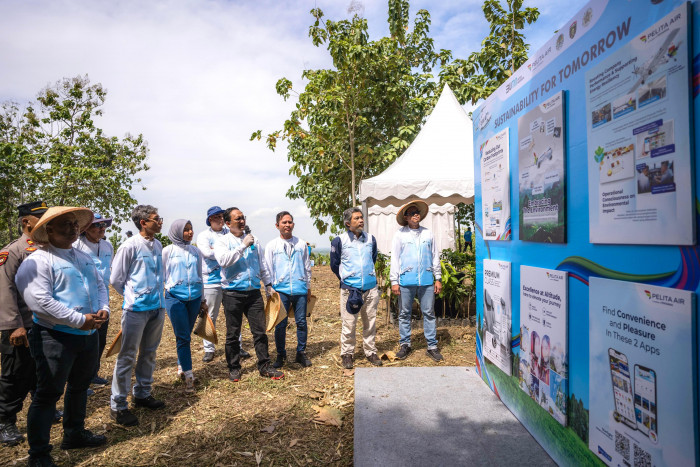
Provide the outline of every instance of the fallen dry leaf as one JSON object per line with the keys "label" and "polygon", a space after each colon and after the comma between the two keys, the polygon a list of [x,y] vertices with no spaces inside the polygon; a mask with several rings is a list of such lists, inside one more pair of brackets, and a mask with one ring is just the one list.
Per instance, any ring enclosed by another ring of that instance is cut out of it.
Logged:
{"label": "fallen dry leaf", "polygon": [[275,420],[271,422],[271,424],[265,427],[260,430],[262,432],[266,432],[270,434],[272,434],[278,425],[279,425],[280,421],[276,420]]}
{"label": "fallen dry leaf", "polygon": [[291,441],[289,445],[290,448],[296,446],[299,441],[299,439],[295,439],[291,440]]}
{"label": "fallen dry leaf", "polygon": [[255,455],[251,452],[236,452],[234,453],[245,457],[252,457]]}
{"label": "fallen dry leaf", "polygon": [[395,352],[391,351],[386,351],[381,357],[382,360],[388,360],[392,362],[396,360],[397,358]]}
{"label": "fallen dry leaf", "polygon": [[342,424],[343,413],[339,410],[331,407],[325,406],[322,407],[316,406],[311,407],[317,412],[313,420],[316,423],[332,426],[340,427]]}
{"label": "fallen dry leaf", "polygon": [[355,372],[355,369],[344,369],[343,372],[343,376],[348,377],[353,376]]}

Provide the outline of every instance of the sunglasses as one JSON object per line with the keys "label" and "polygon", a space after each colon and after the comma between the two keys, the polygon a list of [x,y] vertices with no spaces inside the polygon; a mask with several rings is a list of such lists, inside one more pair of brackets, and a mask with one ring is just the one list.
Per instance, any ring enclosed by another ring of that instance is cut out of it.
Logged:
{"label": "sunglasses", "polygon": [[106,229],[108,225],[107,224],[106,222],[99,222],[97,223],[93,223],[92,226],[97,228],[100,229]]}
{"label": "sunglasses", "polygon": [[410,217],[412,217],[416,215],[420,215],[420,212],[418,211],[409,211],[405,213],[405,216]]}

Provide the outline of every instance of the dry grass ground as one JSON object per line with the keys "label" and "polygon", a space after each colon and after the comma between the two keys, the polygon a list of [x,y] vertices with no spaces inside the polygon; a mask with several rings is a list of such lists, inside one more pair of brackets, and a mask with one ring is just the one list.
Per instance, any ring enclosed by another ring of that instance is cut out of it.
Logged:
{"label": "dry grass ground", "polygon": [[[284,366],[285,378],[279,382],[261,378],[256,370],[254,357],[243,362],[243,379],[235,384],[228,380],[222,344],[218,346],[215,360],[208,364],[202,363],[202,340],[194,335],[192,344],[195,375],[198,379],[196,394],[186,395],[176,373],[175,339],[167,316],[157,360],[153,395],[166,401],[165,409],[153,412],[146,409],[135,409],[141,426],[126,428],[111,423],[109,412],[110,387],[95,388],[96,394],[88,399],[86,428],[108,436],[108,444],[102,448],[62,451],[57,448],[61,441],[62,428],[56,424],[52,430],[53,457],[59,465],[151,466],[288,465],[352,465],[354,388],[353,377],[340,366],[339,350],[340,320],[338,308],[338,281],[327,266],[314,267],[313,292],[319,298],[310,324],[307,351],[313,363],[312,367],[303,369],[297,363]],[[473,366],[475,359],[474,327],[438,327],[439,346],[445,358],[444,366]],[[389,350],[397,350],[398,331],[386,322],[386,313],[380,304],[377,326],[377,343],[380,354]],[[427,366],[436,365],[425,353],[426,344],[420,329],[413,330],[413,353],[407,360],[385,364],[400,366]],[[27,442],[15,447],[0,447],[0,465],[23,465],[27,458]],[[338,408],[343,417],[340,428],[313,422],[316,406]],[[108,342],[117,334],[121,299],[112,291],[112,322],[110,326]],[[361,320],[358,324],[358,344],[356,354],[356,366],[371,366],[361,353]],[[296,342],[295,326],[291,325],[288,330],[287,352],[293,359]],[[115,356],[103,361],[100,374],[111,381]],[[247,327],[243,333],[244,348],[253,352],[251,335]],[[18,428],[26,433],[26,409],[19,415]],[[219,339],[223,341],[225,332],[223,310],[220,315]],[[273,337],[269,333],[271,359],[275,356]]]}

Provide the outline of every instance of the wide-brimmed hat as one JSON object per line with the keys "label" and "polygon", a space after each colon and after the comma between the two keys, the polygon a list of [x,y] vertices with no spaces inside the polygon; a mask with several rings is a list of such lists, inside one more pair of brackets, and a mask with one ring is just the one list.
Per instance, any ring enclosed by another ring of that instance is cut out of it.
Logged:
{"label": "wide-brimmed hat", "polygon": [[103,222],[106,223],[106,227],[110,227],[112,224],[113,219],[108,217],[105,217],[99,213],[95,212],[93,214],[93,219],[91,223],[92,224],[99,223]]}
{"label": "wide-brimmed hat", "polygon": [[267,301],[265,305],[265,309],[266,331],[269,332],[286,317],[286,313],[280,313],[281,305],[281,299],[278,292],[274,291],[270,296]]}
{"label": "wide-brimmed hat", "polygon": [[397,223],[403,226],[407,225],[407,222],[404,216],[405,211],[410,207],[413,206],[419,210],[420,220],[423,220],[426,216],[429,210],[427,203],[421,200],[414,200],[407,203],[400,207],[397,213],[396,217]]}
{"label": "wide-brimmed hat", "polygon": [[200,313],[197,319],[192,333],[214,344],[218,344],[218,337],[215,328],[214,324],[207,312],[203,313]]}
{"label": "wide-brimmed hat", "polygon": [[80,227],[80,232],[84,231],[91,223],[93,219],[93,213],[90,209],[82,207],[58,206],[49,208],[42,216],[30,233],[30,237],[34,242],[41,243],[48,243],[48,236],[46,230],[46,225],[54,219],[60,216],[71,212],[75,214],[78,220]]}
{"label": "wide-brimmed hat", "polygon": [[224,213],[226,211],[225,210],[218,206],[213,206],[208,209],[207,213],[206,224],[207,226],[211,226],[209,219],[211,216]]}
{"label": "wide-brimmed hat", "polygon": [[113,355],[117,355],[120,352],[122,344],[122,331],[121,329],[110,346],[106,352],[105,357],[106,358],[108,358]]}

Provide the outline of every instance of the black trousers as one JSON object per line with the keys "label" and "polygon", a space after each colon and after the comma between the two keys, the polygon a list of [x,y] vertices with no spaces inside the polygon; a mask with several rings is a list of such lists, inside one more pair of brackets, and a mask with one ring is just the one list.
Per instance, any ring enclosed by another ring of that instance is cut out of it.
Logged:
{"label": "black trousers", "polygon": [[100,367],[101,358],[105,349],[107,341],[107,334],[108,332],[109,318],[97,331],[99,343],[98,360],[94,375],[92,376],[98,376],[98,374]]}
{"label": "black trousers", "polygon": [[266,333],[264,308],[262,296],[259,290],[243,291],[223,290],[223,303],[226,320],[227,332],[225,346],[225,352],[229,370],[240,369],[240,345],[239,338],[241,331],[243,314],[247,317],[250,329],[254,339],[254,347],[258,361],[257,366],[259,371],[269,363],[268,342],[268,337]]}
{"label": "black trousers", "polygon": [[87,391],[97,364],[98,346],[98,334],[80,335],[53,330],[34,324],[29,334],[30,348],[35,361],[37,372],[37,388],[27,414],[27,432],[30,457],[41,457],[49,454],[52,448],[50,441],[50,433],[55,413],[56,403],[63,393],[65,388],[63,425],[65,439],[78,435],[83,430],[86,413]]}
{"label": "black trousers", "polygon": [[0,358],[1,371],[0,380],[0,423],[16,423],[17,413],[21,411],[25,398],[36,386],[36,371],[35,364],[28,347],[16,347],[10,344],[9,337],[12,331],[7,330],[0,333],[0,350],[2,354]]}

